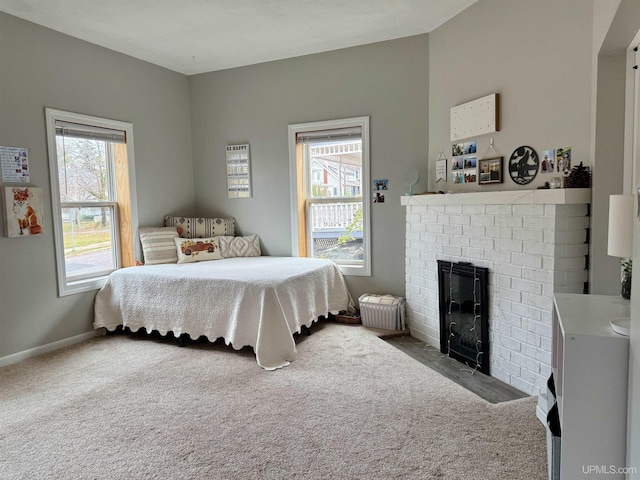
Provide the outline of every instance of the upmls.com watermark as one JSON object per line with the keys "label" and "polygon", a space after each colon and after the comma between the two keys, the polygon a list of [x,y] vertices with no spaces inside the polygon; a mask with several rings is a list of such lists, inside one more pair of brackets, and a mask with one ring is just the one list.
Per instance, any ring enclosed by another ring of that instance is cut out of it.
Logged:
{"label": "upmls.com watermark", "polygon": [[602,475],[631,475],[637,473],[637,467],[621,467],[614,465],[582,465],[582,473],[586,475],[591,475],[595,474]]}

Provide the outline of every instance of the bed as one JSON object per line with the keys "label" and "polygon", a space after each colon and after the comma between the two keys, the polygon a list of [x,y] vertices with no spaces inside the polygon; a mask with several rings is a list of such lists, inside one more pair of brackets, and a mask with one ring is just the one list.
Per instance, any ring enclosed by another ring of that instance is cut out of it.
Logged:
{"label": "bed", "polygon": [[221,260],[181,264],[163,264],[124,268],[112,273],[96,296],[94,328],[105,328],[111,332],[121,325],[135,332],[142,328],[148,332],[157,331],[164,335],[171,331],[177,337],[187,333],[193,340],[205,335],[211,342],[221,337],[237,350],[247,345],[253,347],[258,365],[268,371],[289,365],[297,356],[293,335],[308,327],[321,316],[347,310],[352,302],[343,277],[336,264],[328,260],[308,258],[259,256],[253,257],[225,258]]}

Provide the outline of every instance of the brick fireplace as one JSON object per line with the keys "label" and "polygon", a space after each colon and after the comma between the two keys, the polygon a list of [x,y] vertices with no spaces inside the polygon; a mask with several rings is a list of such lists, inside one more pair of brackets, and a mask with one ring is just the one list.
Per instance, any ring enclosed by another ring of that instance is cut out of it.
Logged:
{"label": "brick fireplace", "polygon": [[590,189],[548,189],[407,196],[401,198],[401,203],[406,206],[406,278],[407,322],[411,335],[437,348],[440,344],[438,283],[438,260],[453,262],[470,262],[477,266],[489,269],[489,331],[491,375],[529,394],[536,395],[546,388],[546,381],[550,373],[553,293],[581,293],[585,291],[587,279]]}

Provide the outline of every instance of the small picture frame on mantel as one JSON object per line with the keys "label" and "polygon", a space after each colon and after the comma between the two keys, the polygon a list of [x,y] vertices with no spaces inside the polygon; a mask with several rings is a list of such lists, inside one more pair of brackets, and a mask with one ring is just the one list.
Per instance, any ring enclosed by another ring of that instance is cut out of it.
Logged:
{"label": "small picture frame on mantel", "polygon": [[482,185],[484,184],[503,183],[503,157],[493,157],[491,158],[483,158],[478,161],[478,183]]}

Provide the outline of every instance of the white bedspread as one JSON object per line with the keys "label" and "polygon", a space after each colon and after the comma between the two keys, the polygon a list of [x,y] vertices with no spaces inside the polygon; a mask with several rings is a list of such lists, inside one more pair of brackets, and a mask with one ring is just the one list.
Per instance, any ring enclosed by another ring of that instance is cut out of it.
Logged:
{"label": "white bedspread", "polygon": [[351,299],[343,277],[337,266],[332,261],[308,258],[259,256],[184,264],[171,264],[124,268],[112,273],[96,296],[94,329],[104,327],[111,331],[121,325],[135,331],[144,327],[148,333],[156,329],[163,335],[170,331],[178,336],[185,332],[195,339],[203,335],[212,341],[220,337],[237,350],[248,345],[253,347],[258,365],[268,370],[286,366],[296,358],[297,352],[292,334],[313,323],[319,316],[347,309]]}

